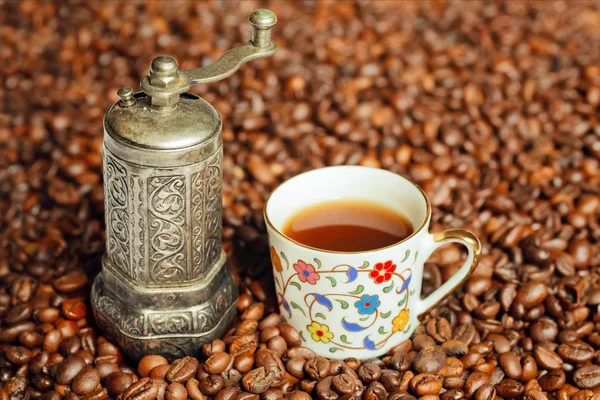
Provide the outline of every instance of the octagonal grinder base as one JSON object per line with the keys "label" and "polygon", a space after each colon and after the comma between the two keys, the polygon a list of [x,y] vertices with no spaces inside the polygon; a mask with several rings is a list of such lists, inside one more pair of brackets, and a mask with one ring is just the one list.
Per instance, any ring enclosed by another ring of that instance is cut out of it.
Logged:
{"label": "octagonal grinder base", "polygon": [[170,361],[187,355],[196,356],[200,354],[202,345],[222,336],[235,315],[238,294],[236,285],[231,274],[225,266],[226,258],[223,251],[217,264],[213,267],[218,271],[209,279],[196,284],[165,289],[152,289],[131,287],[118,277],[118,268],[111,268],[110,263],[104,257],[102,273],[96,278],[92,288],[91,297],[92,308],[99,327],[106,336],[118,344],[126,357],[135,362],[147,354],[160,354]]}

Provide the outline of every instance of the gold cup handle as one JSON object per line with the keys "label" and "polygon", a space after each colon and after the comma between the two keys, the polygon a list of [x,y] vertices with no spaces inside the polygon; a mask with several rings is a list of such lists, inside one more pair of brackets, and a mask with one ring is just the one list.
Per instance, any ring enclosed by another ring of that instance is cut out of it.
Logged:
{"label": "gold cup handle", "polygon": [[481,251],[481,245],[479,240],[473,233],[460,229],[450,229],[430,235],[431,241],[429,254],[431,254],[441,246],[450,243],[460,243],[466,246],[468,250],[468,254],[467,259],[458,271],[446,282],[427,297],[420,302],[417,309],[418,318],[421,319],[447,297],[472,274],[478,263]]}

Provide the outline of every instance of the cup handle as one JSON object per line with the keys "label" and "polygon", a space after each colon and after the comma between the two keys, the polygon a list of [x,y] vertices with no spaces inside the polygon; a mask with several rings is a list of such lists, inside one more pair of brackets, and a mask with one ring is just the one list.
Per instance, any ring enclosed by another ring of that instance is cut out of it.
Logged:
{"label": "cup handle", "polygon": [[452,291],[467,279],[477,266],[481,250],[481,245],[479,240],[473,233],[460,229],[451,229],[429,235],[430,240],[428,258],[436,249],[445,244],[454,242],[463,244],[467,247],[468,253],[467,259],[460,269],[446,282],[427,297],[420,302],[417,308],[417,315],[419,320],[452,293]]}

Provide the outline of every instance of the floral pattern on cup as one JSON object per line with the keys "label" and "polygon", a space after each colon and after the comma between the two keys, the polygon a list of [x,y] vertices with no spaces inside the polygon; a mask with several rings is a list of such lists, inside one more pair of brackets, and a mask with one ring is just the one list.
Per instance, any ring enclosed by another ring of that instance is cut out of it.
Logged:
{"label": "floral pattern on cup", "polygon": [[378,295],[371,296],[369,295],[363,295],[355,304],[356,309],[357,307],[359,315],[370,315],[374,313],[377,308],[381,304]]}
{"label": "floral pattern on cup", "polygon": [[379,263],[375,264],[374,270],[370,272],[369,277],[373,279],[375,283],[380,284],[386,282],[390,280],[396,268],[396,266],[390,259],[384,263]]}
{"label": "floral pattern on cup", "polygon": [[314,285],[320,278],[319,274],[315,272],[314,265],[308,264],[301,260],[298,261],[293,267],[297,274],[300,281],[308,283]]}
{"label": "floral pattern on cup", "polygon": [[329,331],[329,327],[327,325],[323,324],[314,321],[309,325],[308,324],[307,329],[310,333],[313,340],[319,342],[327,343],[334,337],[333,333]]}
{"label": "floral pattern on cup", "polygon": [[[372,263],[365,261],[359,267],[343,264],[325,268],[317,257],[313,261],[299,259],[292,264],[283,252],[279,253],[271,246],[271,257],[274,262],[276,287],[280,305],[290,318],[296,312],[303,314],[310,322],[306,327],[306,331],[299,331],[302,339],[331,345],[329,352],[365,349],[374,351],[382,348],[396,332],[408,332],[411,328],[410,319],[409,298],[416,291],[410,287],[412,272],[410,265],[403,269],[397,266],[404,265],[412,253],[408,250],[401,261],[383,260]],[[301,292],[305,291],[302,285],[314,285],[323,278],[334,288],[340,283],[344,285],[351,284],[363,273],[367,274],[380,289],[381,293],[365,293],[365,287],[359,283],[354,290],[344,294],[333,290],[329,293],[309,293],[304,296],[304,305],[286,300],[286,292],[294,288]],[[358,333],[374,326],[378,326],[377,336],[366,334],[360,342],[353,342],[348,337],[348,333]],[[395,304],[382,305],[380,296],[390,293],[393,289],[398,296],[399,301]],[[334,315],[344,315],[341,320],[326,324],[324,322]],[[284,282],[284,270],[292,272]],[[414,252],[412,264],[417,260],[418,252]],[[342,313],[336,313],[333,309],[341,309]],[[282,319],[286,320],[286,315],[282,311]],[[277,260],[282,270],[278,269]],[[290,264],[295,272],[290,271]],[[284,269],[282,259],[286,265]]]}

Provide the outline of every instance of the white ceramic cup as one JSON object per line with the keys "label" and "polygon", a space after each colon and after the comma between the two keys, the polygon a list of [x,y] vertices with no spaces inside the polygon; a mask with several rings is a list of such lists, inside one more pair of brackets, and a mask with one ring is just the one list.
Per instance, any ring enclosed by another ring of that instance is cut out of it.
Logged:
{"label": "white ceramic cup", "polygon": [[[265,207],[265,212],[277,295],[282,319],[298,330],[305,346],[326,357],[343,359],[349,357],[364,359],[379,356],[410,337],[420,322],[420,318],[438,304],[469,276],[476,266],[481,248],[479,240],[470,232],[455,229],[429,234],[431,206],[424,192],[408,179],[385,170],[356,166],[337,166],[319,169],[301,174],[283,183],[271,195]],[[367,251],[353,252],[330,251],[306,246],[282,234],[282,228],[292,215],[308,206],[336,199],[360,200],[383,205],[398,211],[408,218],[414,227],[414,233],[402,241],[386,247]],[[420,300],[424,263],[438,247],[451,242],[463,243],[468,249],[468,257],[458,272],[425,299]]]}

